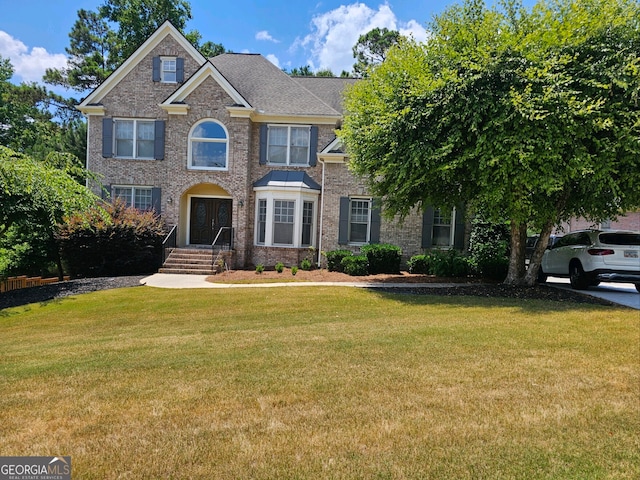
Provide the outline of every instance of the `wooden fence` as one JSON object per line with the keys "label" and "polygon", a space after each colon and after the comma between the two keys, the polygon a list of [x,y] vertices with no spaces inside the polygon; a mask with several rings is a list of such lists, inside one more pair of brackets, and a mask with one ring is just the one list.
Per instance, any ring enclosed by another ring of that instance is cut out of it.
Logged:
{"label": "wooden fence", "polygon": [[[0,279],[0,293],[7,292],[13,290],[55,283],[59,281],[57,277],[48,278],[36,277],[19,276],[15,277],[9,277],[5,279]],[[69,277],[64,277],[64,280],[69,280]]]}

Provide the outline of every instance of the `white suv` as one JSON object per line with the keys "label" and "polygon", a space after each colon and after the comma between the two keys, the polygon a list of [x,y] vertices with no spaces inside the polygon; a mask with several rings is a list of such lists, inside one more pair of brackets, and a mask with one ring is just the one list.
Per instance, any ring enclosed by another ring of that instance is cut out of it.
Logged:
{"label": "white suv", "polygon": [[640,293],[640,232],[625,231],[585,230],[569,233],[561,238],[544,253],[538,279],[541,283],[546,281],[547,276],[569,277],[572,288],[577,289],[583,289],[597,285],[602,281],[615,282],[634,283],[636,288]]}

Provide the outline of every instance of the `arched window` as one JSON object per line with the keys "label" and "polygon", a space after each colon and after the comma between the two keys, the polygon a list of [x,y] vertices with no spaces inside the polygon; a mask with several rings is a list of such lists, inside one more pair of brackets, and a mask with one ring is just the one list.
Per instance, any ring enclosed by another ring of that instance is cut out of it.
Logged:
{"label": "arched window", "polygon": [[192,130],[189,140],[189,168],[194,169],[219,170],[228,170],[228,136],[225,127],[218,122],[211,120],[205,120],[195,125]]}

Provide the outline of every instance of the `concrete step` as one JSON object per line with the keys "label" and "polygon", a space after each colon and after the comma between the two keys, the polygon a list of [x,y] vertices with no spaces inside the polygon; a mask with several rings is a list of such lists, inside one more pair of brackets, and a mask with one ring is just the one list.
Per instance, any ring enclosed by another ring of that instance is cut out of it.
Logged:
{"label": "concrete step", "polygon": [[176,274],[206,275],[214,275],[218,273],[218,270],[206,269],[198,269],[178,267],[163,267],[158,270],[159,273]]}

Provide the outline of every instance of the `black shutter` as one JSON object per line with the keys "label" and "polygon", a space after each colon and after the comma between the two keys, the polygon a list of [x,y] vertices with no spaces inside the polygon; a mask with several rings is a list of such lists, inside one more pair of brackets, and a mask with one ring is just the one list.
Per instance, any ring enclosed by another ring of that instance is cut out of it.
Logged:
{"label": "black shutter", "polygon": [[180,57],[176,59],[176,80],[179,84],[184,82],[184,58]]}
{"label": "black shutter", "polygon": [[349,222],[350,205],[350,201],[349,197],[340,197],[339,221],[338,244],[343,245],[348,244]]}
{"label": "black shutter", "polygon": [[380,243],[381,218],[381,210],[377,203],[378,203],[375,199],[372,203],[370,232],[370,243]]}
{"label": "black shutter", "polygon": [[433,232],[434,210],[432,206],[428,206],[425,210],[423,214],[422,229],[422,242],[421,244],[422,248],[428,249],[432,247],[433,236]]}
{"label": "black shutter", "polygon": [[454,248],[460,250],[464,250],[464,244],[466,220],[465,209],[463,205],[456,207],[455,217],[454,232]]}
{"label": "black shutter", "polygon": [[266,165],[267,161],[267,152],[268,130],[268,125],[264,124],[260,126],[260,148],[259,165]]}
{"label": "black shutter", "polygon": [[153,67],[152,78],[153,82],[160,82],[161,78],[161,71],[160,73],[161,65],[161,60],[159,56],[155,56],[157,57],[153,57]]}
{"label": "black shutter", "polygon": [[165,120],[156,120],[154,127],[154,159],[159,160],[163,160],[165,151]]}
{"label": "black shutter", "polygon": [[155,212],[156,214],[160,215],[161,213],[161,188],[156,187],[152,187],[152,208]]}
{"label": "black shutter", "polygon": [[318,126],[312,126],[310,130],[310,149],[309,166],[317,166],[317,160],[318,138]]}
{"label": "black shutter", "polygon": [[112,118],[102,118],[102,157],[107,158],[111,158],[113,155],[113,123]]}

